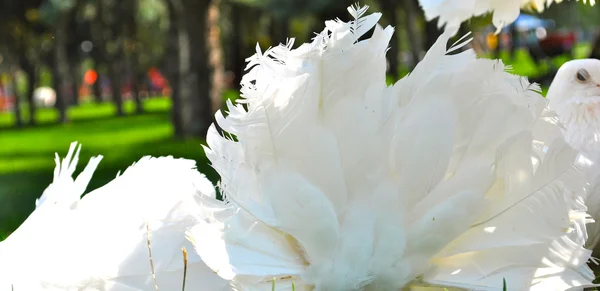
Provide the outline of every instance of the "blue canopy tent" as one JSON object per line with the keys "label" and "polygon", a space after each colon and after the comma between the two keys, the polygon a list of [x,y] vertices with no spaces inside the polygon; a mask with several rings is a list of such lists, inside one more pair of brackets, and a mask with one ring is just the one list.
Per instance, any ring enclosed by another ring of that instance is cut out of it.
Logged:
{"label": "blue canopy tent", "polygon": [[518,31],[527,31],[536,29],[540,27],[551,29],[555,27],[555,23],[554,20],[550,20],[542,19],[532,15],[524,14],[520,14],[518,18],[508,27],[503,28],[507,32],[510,26],[514,26]]}

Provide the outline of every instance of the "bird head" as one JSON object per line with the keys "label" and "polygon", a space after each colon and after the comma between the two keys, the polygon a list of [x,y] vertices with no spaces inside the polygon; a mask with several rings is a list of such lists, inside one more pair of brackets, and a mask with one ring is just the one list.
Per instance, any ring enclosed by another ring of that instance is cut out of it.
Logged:
{"label": "bird head", "polygon": [[559,69],[549,89],[547,96],[551,108],[559,113],[568,107],[572,109],[575,107],[587,111],[589,106],[600,107],[600,60],[596,59],[581,59],[567,62]]}
{"label": "bird head", "polygon": [[575,148],[583,151],[589,154],[598,152],[597,150],[600,143],[600,60],[596,59],[581,59],[567,62],[558,71],[548,91],[547,98],[549,101],[549,107],[556,112],[560,121],[564,126],[564,132],[566,140]]}

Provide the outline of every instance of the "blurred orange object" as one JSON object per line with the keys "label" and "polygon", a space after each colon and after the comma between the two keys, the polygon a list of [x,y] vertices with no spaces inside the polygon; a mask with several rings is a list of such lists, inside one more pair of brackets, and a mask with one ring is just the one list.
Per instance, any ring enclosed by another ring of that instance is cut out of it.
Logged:
{"label": "blurred orange object", "polygon": [[498,46],[498,39],[497,35],[493,33],[489,33],[487,36],[487,44],[488,48],[493,50],[497,48]]}
{"label": "blurred orange object", "polygon": [[91,69],[89,70],[87,70],[84,75],[84,82],[89,85],[93,85],[97,80],[98,79],[98,75],[95,70]]}

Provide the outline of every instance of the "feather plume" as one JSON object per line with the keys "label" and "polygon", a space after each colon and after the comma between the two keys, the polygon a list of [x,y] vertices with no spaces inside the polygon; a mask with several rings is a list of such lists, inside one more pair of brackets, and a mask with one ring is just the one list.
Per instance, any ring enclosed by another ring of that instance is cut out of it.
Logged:
{"label": "feather plume", "polygon": [[[181,256],[181,248],[193,249],[192,243],[185,238],[185,231],[200,221],[197,215],[201,210],[197,200],[197,193],[202,192],[203,197],[216,197],[213,185],[202,175],[196,171],[194,161],[167,157],[154,158],[144,157],[107,185],[93,191],[80,199],[101,157],[92,158],[86,168],[74,181],[71,177],[76,167],[80,147],[72,143],[66,158],[62,162],[57,158],[54,180],[36,203],[37,208],[23,224],[0,245],[0,290],[30,290],[34,291],[53,290],[106,290],[119,291],[154,290],[154,283],[148,257],[147,233],[151,242],[154,272],[159,290],[181,290],[184,265]],[[188,273],[193,275],[186,279],[186,287],[195,290],[206,288],[213,290],[230,290],[228,282],[218,277],[202,262],[197,254],[190,253],[188,257]]]}
{"label": "feather plume", "polygon": [[[249,58],[249,70],[242,80],[242,92],[247,108],[228,102],[228,116],[217,112],[216,119],[222,129],[236,136],[236,141],[220,136],[213,127],[208,134],[206,154],[221,177],[225,202],[204,195],[202,205],[208,205],[204,220],[187,234],[208,266],[240,290],[262,290],[276,281],[275,290],[289,290],[292,281],[299,290],[395,290],[420,284],[433,284],[481,290],[499,290],[505,277],[509,290],[532,290],[544,285],[543,290],[563,290],[567,287],[589,284],[593,277],[585,264],[591,254],[583,248],[587,218],[580,198],[586,194],[577,153],[560,142],[560,129],[546,117],[545,101],[525,79],[507,73],[501,61],[477,59],[472,50],[448,55],[467,44],[468,40],[446,49],[452,30],[443,34],[411,74],[388,88],[385,82],[385,54],[394,28],[376,25],[381,14],[364,15],[365,8],[350,7],[353,22],[329,21],[312,42],[293,49],[289,45],[273,48]],[[373,36],[357,42],[358,37],[374,27]]]}

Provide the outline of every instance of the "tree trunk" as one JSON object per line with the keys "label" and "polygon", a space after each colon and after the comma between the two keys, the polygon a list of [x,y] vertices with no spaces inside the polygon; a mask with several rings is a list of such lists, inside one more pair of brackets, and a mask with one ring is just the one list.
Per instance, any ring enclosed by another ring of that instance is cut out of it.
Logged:
{"label": "tree trunk", "polygon": [[122,47],[124,56],[128,65],[130,80],[131,83],[130,90],[131,97],[135,104],[135,113],[140,114],[144,112],[143,104],[140,96],[139,83],[141,79],[140,74],[143,70],[140,68],[139,53],[140,48],[137,39],[137,22],[135,16],[139,9],[137,1],[126,1],[121,7],[123,14],[124,20],[122,24],[124,35],[127,37],[127,41],[131,43],[131,45]]}
{"label": "tree trunk", "polygon": [[594,40],[591,52],[589,58],[600,59],[600,32],[598,33],[597,34],[595,40]]}
{"label": "tree trunk", "polygon": [[96,66],[95,70],[98,75],[97,76],[96,82],[92,85],[92,89],[94,97],[94,99],[96,103],[101,103],[105,100],[103,100],[103,96],[101,82],[101,76]]}
{"label": "tree trunk", "polygon": [[277,46],[280,44],[285,44],[287,40],[289,32],[289,20],[283,17],[271,16],[270,19],[270,25],[269,30],[270,34],[271,46]]}
{"label": "tree trunk", "polygon": [[171,117],[171,121],[177,134],[181,130],[176,128],[180,126],[180,123],[178,125],[181,106],[178,87],[179,79],[179,71],[178,73],[179,66],[178,62],[179,58],[178,35],[177,23],[175,23],[177,16],[171,1],[169,0],[167,3],[169,18],[171,23],[169,28],[168,39],[164,68],[169,85],[171,89],[171,100],[172,104]]}
{"label": "tree trunk", "polygon": [[28,125],[36,125],[36,106],[34,98],[34,94],[36,78],[36,73],[35,66],[22,54],[19,58],[19,63],[21,68],[25,74],[27,79],[28,86],[27,87],[27,93],[26,93],[28,105],[29,116]]}
{"label": "tree trunk", "polygon": [[[598,59],[600,59],[600,31],[598,28],[596,31],[596,36],[593,43],[592,48],[590,52],[589,58]],[[599,7],[600,7],[600,6],[596,6]]]}
{"label": "tree trunk", "polygon": [[56,107],[59,112],[59,123],[65,123],[68,121],[67,116],[67,104],[66,99],[68,95],[69,77],[69,67],[66,43],[67,44],[66,26],[68,21],[67,14],[63,12],[58,18],[54,34],[54,45],[53,52],[54,60],[53,71],[54,85],[56,92]]}
{"label": "tree trunk", "polygon": [[20,94],[17,89],[17,72],[16,70],[12,72],[11,80],[13,92],[14,101],[15,123],[15,127],[19,128],[23,126],[23,118],[21,112],[21,98]]}
{"label": "tree trunk", "polygon": [[135,104],[135,114],[141,114],[144,112],[143,103],[140,94],[140,83],[143,79],[143,75],[140,71],[137,52],[135,50],[127,54],[127,64],[128,68],[127,72],[130,77],[130,90],[131,98]]}
{"label": "tree trunk", "polygon": [[144,113],[143,101],[142,100],[140,94],[140,81],[141,79],[139,75],[140,74],[135,71],[134,70],[132,74],[131,89],[131,95],[135,103],[135,112],[136,114],[140,114]]}
{"label": "tree trunk", "polygon": [[[209,5],[207,23],[208,40],[209,68],[210,72],[209,76],[211,81],[209,90],[211,101],[211,117],[216,111],[220,110],[223,104],[222,95],[225,85],[224,66],[219,25],[219,20],[220,16],[219,9],[220,0],[212,0]],[[283,21],[287,24],[287,20]]]}
{"label": "tree trunk", "polygon": [[119,60],[115,60],[112,64],[109,65],[108,75],[110,82],[112,99],[116,107],[116,112],[117,116],[124,116],[123,101],[121,91],[122,84],[121,82],[122,74],[121,76],[122,68],[122,64]]}
{"label": "tree trunk", "polygon": [[232,32],[231,38],[232,37],[231,45],[229,46],[230,52],[230,57],[232,61],[232,65],[231,69],[234,75],[233,80],[236,89],[241,89],[241,79],[244,73],[245,65],[245,59],[243,55],[242,55],[244,43],[242,37],[243,39],[242,24],[242,9],[241,4],[231,0],[231,10]]}
{"label": "tree trunk", "polygon": [[[110,82],[112,99],[116,107],[116,112],[119,117],[124,115],[122,98],[121,93],[121,79],[123,71],[123,38],[116,32],[123,28],[118,25],[123,18],[123,12],[122,7],[116,6],[117,2],[100,1],[97,6],[97,16],[91,27],[92,31],[91,36],[95,45],[94,49],[97,48],[98,56],[103,62],[107,64],[107,76]],[[115,41],[116,49],[110,50],[107,47],[107,38]],[[117,13],[117,17],[107,17],[109,13]],[[129,3],[127,1],[122,3]]]}
{"label": "tree trunk", "polygon": [[418,16],[420,12],[419,3],[418,5],[417,0],[405,0],[403,1],[405,12],[406,20],[405,24],[407,28],[407,32],[410,42],[410,51],[412,59],[411,68],[412,69],[417,65],[421,58],[421,54],[423,50],[423,41],[422,36],[423,34],[418,27],[418,23],[420,20]]}
{"label": "tree trunk", "polygon": [[72,60],[71,63],[70,71],[71,75],[71,87],[72,95],[71,93],[72,98],[71,103],[73,105],[77,105],[79,104],[79,100],[80,74],[80,68],[79,64],[76,60]]}
{"label": "tree trunk", "polygon": [[[400,44],[398,39],[399,33],[396,31],[391,38],[389,50],[387,53],[388,65],[388,73],[393,77],[394,81],[399,80],[399,75],[398,71],[400,63],[398,58],[399,56],[399,46]],[[387,13],[386,16],[388,19],[390,25],[396,28],[398,27],[398,21],[397,17],[398,5],[397,1],[393,0],[380,0],[381,9]]]}
{"label": "tree trunk", "polygon": [[91,53],[92,58],[94,62],[94,69],[97,74],[97,78],[93,85],[92,86],[92,90],[94,97],[94,101],[97,103],[101,103],[104,101],[103,98],[101,82],[100,65],[102,57],[101,53],[97,47],[94,47]]}
{"label": "tree trunk", "polygon": [[211,82],[211,73],[209,61],[209,52],[207,44],[208,35],[207,26],[210,0],[169,0],[169,7],[172,11],[172,20],[176,30],[177,44],[177,69],[172,87],[174,88],[173,95],[174,102],[173,107],[173,114],[175,133],[178,137],[204,137],[212,121]]}
{"label": "tree trunk", "polygon": [[28,84],[27,89],[27,96],[28,104],[29,118],[28,125],[36,125],[36,106],[34,98],[34,93],[36,86],[36,77],[35,70],[32,65],[31,67],[25,69],[25,72]]}

